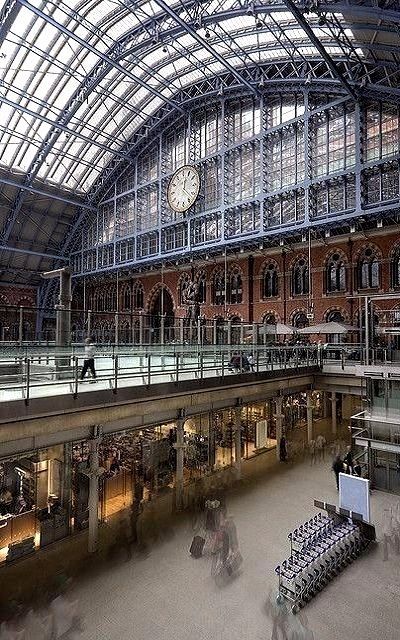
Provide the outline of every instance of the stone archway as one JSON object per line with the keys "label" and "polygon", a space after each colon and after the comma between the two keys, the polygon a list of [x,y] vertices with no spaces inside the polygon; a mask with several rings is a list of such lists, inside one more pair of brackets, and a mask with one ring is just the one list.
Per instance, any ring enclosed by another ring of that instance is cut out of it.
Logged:
{"label": "stone archway", "polygon": [[[174,309],[174,303],[172,295],[167,287],[159,287],[152,297],[149,306],[149,325],[152,336],[151,337],[151,342],[170,342],[174,340],[174,324],[175,320]],[[164,316],[164,336],[161,336],[161,317]]]}

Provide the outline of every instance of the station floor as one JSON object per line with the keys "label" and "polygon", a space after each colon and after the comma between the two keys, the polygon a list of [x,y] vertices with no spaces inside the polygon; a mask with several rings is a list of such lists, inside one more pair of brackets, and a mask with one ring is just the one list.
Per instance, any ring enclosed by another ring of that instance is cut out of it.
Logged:
{"label": "station floor", "polygon": [[[193,533],[189,518],[183,516],[165,539],[153,546],[146,557],[134,554],[132,560],[126,560],[123,553],[96,574],[72,587],[71,597],[78,599],[83,616],[84,628],[78,638],[85,640],[289,640],[297,639],[332,640],[345,637],[354,640],[398,640],[400,633],[400,555],[389,549],[388,560],[384,560],[382,543],[378,543],[348,567],[304,608],[297,620],[287,619],[286,635],[274,635],[272,619],[266,607],[267,600],[274,597],[277,583],[274,568],[289,552],[287,534],[292,528],[316,513],[312,499],[317,498],[336,503],[337,494],[329,458],[312,466],[308,460],[294,464],[283,464],[254,481],[246,483],[227,498],[228,510],[235,520],[241,550],[244,560],[241,574],[228,584],[218,587],[210,575],[210,558],[193,559],[188,552]],[[383,510],[398,506],[400,497],[373,491],[371,499],[372,519],[377,528],[378,541],[382,539]],[[308,635],[299,631],[300,619],[314,635]]]}

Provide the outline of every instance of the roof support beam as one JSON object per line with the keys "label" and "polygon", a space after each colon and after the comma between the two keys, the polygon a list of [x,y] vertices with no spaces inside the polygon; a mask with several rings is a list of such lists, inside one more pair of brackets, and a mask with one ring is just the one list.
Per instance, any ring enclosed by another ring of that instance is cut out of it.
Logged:
{"label": "roof support beam", "polygon": [[293,0],[283,0],[284,3],[306,33],[312,43],[316,48],[332,73],[341,83],[349,94],[356,100],[358,99],[357,93],[342,75],[334,61],[325,49],[311,27],[303,16],[303,14]]}
{"label": "roof support beam", "polygon": [[54,200],[62,202],[66,204],[84,209],[95,212],[96,211],[96,207],[86,203],[66,197],[54,194],[37,188],[32,186],[22,184],[8,178],[0,176],[0,184],[2,184],[13,187],[23,190],[29,191],[30,193],[39,195],[50,200]]}
{"label": "roof support beam", "polygon": [[97,57],[103,60],[112,67],[119,71],[122,75],[127,77],[163,101],[169,103],[174,107],[183,113],[184,111],[179,104],[165,96],[156,89],[150,86],[144,81],[136,75],[127,70],[127,69],[114,60],[110,59],[108,56],[97,49],[75,33],[61,24],[26,0],[18,0],[19,3],[40,18],[51,25],[56,29],[70,38],[92,53]]}
{"label": "roof support beam", "polygon": [[214,49],[205,39],[198,35],[196,31],[179,16],[174,9],[173,9],[163,0],[155,0],[156,4],[175,20],[178,24],[184,28],[186,32],[213,56],[219,62],[240,82],[250,91],[257,94],[258,93],[255,87],[244,78],[224,57],[214,50]]}
{"label": "roof support beam", "polygon": [[58,260],[68,261],[68,257],[56,255],[29,250],[8,246],[0,245],[0,250],[9,252],[25,254],[26,255],[31,255],[41,257]]}

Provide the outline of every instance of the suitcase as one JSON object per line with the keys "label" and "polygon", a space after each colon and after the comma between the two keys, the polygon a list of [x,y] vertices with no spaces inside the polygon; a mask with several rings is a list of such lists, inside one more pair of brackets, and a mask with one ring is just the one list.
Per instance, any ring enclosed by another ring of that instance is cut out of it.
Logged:
{"label": "suitcase", "polygon": [[238,571],[243,561],[241,554],[237,549],[236,551],[231,554],[228,558],[226,562],[226,569],[229,576],[230,576]]}
{"label": "suitcase", "polygon": [[200,558],[202,555],[205,542],[205,540],[203,537],[196,535],[193,539],[190,549],[190,554],[195,558]]}

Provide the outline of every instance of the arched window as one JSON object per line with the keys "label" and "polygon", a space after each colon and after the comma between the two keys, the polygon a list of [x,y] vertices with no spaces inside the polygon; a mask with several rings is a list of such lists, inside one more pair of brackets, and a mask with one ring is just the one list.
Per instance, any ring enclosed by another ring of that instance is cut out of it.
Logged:
{"label": "arched window", "polygon": [[225,302],[225,280],[224,276],[222,272],[218,271],[214,276],[213,281],[213,304],[218,305],[223,305]]}
{"label": "arched window", "polygon": [[241,304],[243,295],[242,282],[242,277],[240,272],[238,268],[234,268],[230,274],[229,277],[228,296],[227,294],[229,304]]}
{"label": "arched window", "polygon": [[199,276],[198,277],[198,300],[200,304],[205,303],[206,303],[206,276],[204,272],[201,272]]}
{"label": "arched window", "polygon": [[126,311],[131,309],[131,291],[130,286],[131,285],[127,284],[123,286],[121,298],[122,310]]}
{"label": "arched window", "polygon": [[294,315],[293,320],[293,326],[298,329],[305,328],[309,323],[306,314],[303,312],[299,312]]}
{"label": "arched window", "polygon": [[[326,319],[327,322],[336,322],[342,324],[345,322],[345,318],[341,312],[337,310],[332,310],[327,314]],[[341,342],[344,337],[340,334],[330,334],[326,337],[329,343],[337,344]]]}
{"label": "arched window", "polygon": [[136,309],[143,309],[144,305],[144,291],[142,283],[139,282],[134,284],[132,295],[132,300],[133,308]]}
{"label": "arched window", "polygon": [[186,300],[186,291],[188,287],[190,281],[190,277],[189,274],[183,274],[180,279],[179,286],[179,305],[184,305]]}
{"label": "arched window", "polygon": [[346,269],[345,264],[341,257],[337,252],[329,259],[326,270],[327,286],[327,292],[337,292],[346,290]]}
{"label": "arched window", "polygon": [[262,298],[269,298],[278,296],[278,275],[276,265],[272,263],[265,268],[263,277],[262,286]]}
{"label": "arched window", "polygon": [[391,286],[394,288],[400,287],[400,247],[398,247],[391,262]]}
{"label": "arched window", "polygon": [[365,289],[378,288],[379,286],[380,271],[378,259],[371,248],[367,248],[360,257],[358,263],[358,283],[360,289]]}
{"label": "arched window", "polygon": [[308,273],[308,265],[305,259],[301,257],[295,264],[293,268],[292,275],[292,287],[293,295],[303,295],[308,294],[309,290]]}

